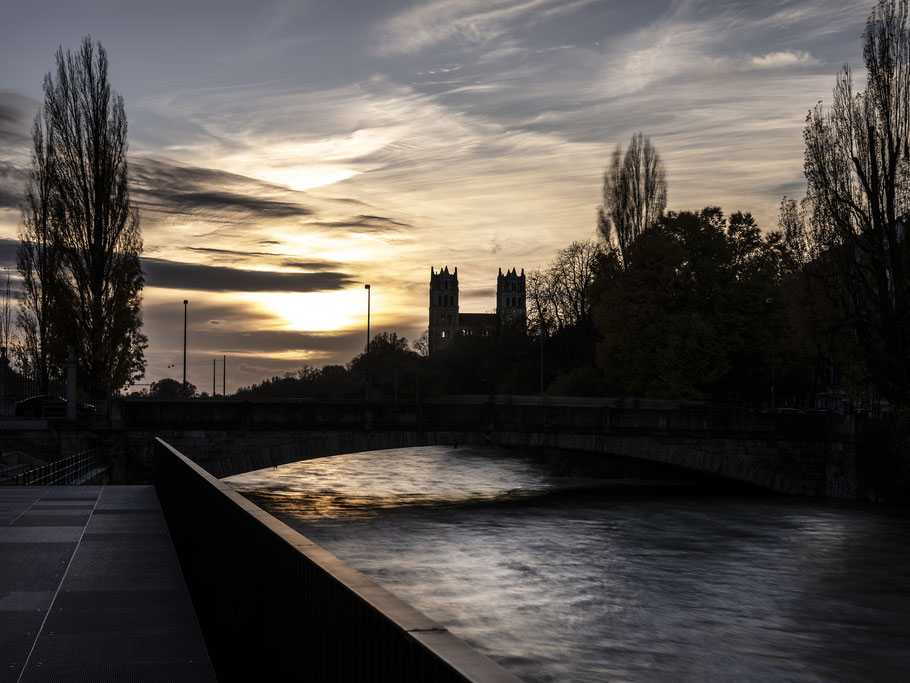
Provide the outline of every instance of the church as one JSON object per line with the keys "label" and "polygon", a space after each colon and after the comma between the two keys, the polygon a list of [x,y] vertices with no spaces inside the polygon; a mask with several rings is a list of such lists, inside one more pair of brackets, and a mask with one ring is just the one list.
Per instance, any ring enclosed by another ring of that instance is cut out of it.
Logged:
{"label": "church", "polygon": [[515,268],[504,273],[500,268],[497,281],[496,313],[459,313],[458,267],[450,273],[447,266],[436,272],[432,266],[429,293],[429,326],[428,337],[430,354],[450,347],[457,336],[486,336],[507,325],[526,326],[526,289],[524,268],[519,276]]}

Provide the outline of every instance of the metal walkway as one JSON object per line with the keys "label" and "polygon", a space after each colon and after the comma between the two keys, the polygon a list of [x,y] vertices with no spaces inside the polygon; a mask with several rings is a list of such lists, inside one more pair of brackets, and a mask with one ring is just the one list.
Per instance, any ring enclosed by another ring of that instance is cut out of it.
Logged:
{"label": "metal walkway", "polygon": [[0,682],[78,681],[214,681],[215,678],[172,542],[153,486],[62,486],[58,487],[0,487]]}

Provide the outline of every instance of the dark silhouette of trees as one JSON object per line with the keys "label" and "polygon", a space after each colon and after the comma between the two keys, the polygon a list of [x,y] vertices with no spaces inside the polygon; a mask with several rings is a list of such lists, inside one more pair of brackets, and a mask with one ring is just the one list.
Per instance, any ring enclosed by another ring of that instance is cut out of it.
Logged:
{"label": "dark silhouette of trees", "polygon": [[[33,182],[35,204],[24,230],[33,237],[39,232],[52,238],[46,260],[32,238],[24,240],[22,266],[37,285],[37,294],[53,286],[55,298],[67,305],[58,322],[66,324],[66,343],[75,347],[83,384],[94,396],[110,392],[139,379],[144,374],[146,338],[141,332],[141,292],[144,282],[139,258],[142,248],[138,216],[130,202],[127,171],[127,126],[122,97],[113,92],[108,81],[108,59],[104,48],[85,37],[76,55],[61,49],[56,53],[56,69],[45,77],[43,123],[36,125]],[[43,267],[59,257],[59,281]],[[36,306],[26,303],[26,318],[36,313]],[[44,334],[37,323],[37,338]]]}
{"label": "dark silhouette of trees", "polygon": [[529,275],[527,290],[528,328],[533,337],[539,335],[541,330],[546,334],[569,326],[586,324],[590,320],[592,303],[589,289],[593,282],[598,262],[605,254],[601,244],[594,240],[574,241],[569,247],[559,250],[554,258],[545,269],[532,271]]}
{"label": "dark silhouette of trees", "polygon": [[164,378],[150,384],[148,392],[148,396],[152,398],[166,398],[170,399],[195,397],[197,393],[197,387],[191,383],[187,382],[186,391],[182,382],[172,378]]}
{"label": "dark silhouette of trees", "polygon": [[17,265],[22,278],[17,321],[23,335],[19,356],[20,365],[25,375],[33,377],[39,384],[40,393],[47,394],[50,376],[58,374],[66,352],[65,346],[67,313],[66,290],[63,285],[62,266],[62,252],[55,234],[56,184],[54,165],[56,154],[55,135],[44,114],[40,113],[35,118],[32,134],[32,165],[26,190],[26,204],[19,232],[20,240],[17,255]]}
{"label": "dark silhouette of trees", "polygon": [[807,224],[813,228],[801,237],[816,253],[824,251],[840,277],[839,292],[858,346],[866,381],[876,386],[893,402],[906,402],[910,383],[910,240],[906,234],[910,195],[910,38],[907,0],[881,0],[868,19],[864,33],[865,90],[855,91],[849,65],[837,77],[830,108],[820,103],[809,112],[804,133],[807,194],[811,215]]}
{"label": "dark silhouette of trees", "polygon": [[[239,398],[310,398],[333,399],[364,399],[369,366],[370,400],[416,400],[418,390],[418,378],[426,359],[408,348],[407,340],[393,332],[383,332],[374,336],[370,344],[370,357],[364,352],[354,357],[346,366],[328,365],[320,369],[306,366],[294,374],[289,373],[282,377],[273,377],[260,383],[240,388],[234,395]],[[427,389],[424,384],[421,393]]]}
{"label": "dark silhouette of trees", "polygon": [[[629,244],[624,267],[613,257],[604,260],[595,286],[599,294],[594,318],[602,338],[598,348],[598,362],[610,387],[619,394],[678,399],[713,399],[742,405],[761,404],[770,392],[771,318],[766,300],[782,298],[781,284],[787,258],[781,233],[761,234],[751,214],[736,212],[726,219],[719,208],[709,207],[698,212],[671,212]],[[797,345],[785,306],[775,303],[777,356],[788,360],[779,364],[782,385],[789,385],[790,366],[797,368],[801,362],[792,360],[791,349]]]}
{"label": "dark silhouette of trees", "polygon": [[633,136],[624,155],[618,145],[604,174],[602,206],[598,210],[598,231],[610,248],[619,251],[621,262],[625,263],[629,246],[642,232],[653,225],[663,214],[667,200],[667,189],[665,167],[650,139],[639,132]]}
{"label": "dark silhouette of trees", "polygon": [[406,338],[400,337],[394,332],[382,332],[374,336],[370,343],[369,353],[365,352],[354,357],[348,365],[348,370],[356,377],[363,378],[370,377],[370,397],[391,399],[404,398],[413,399],[416,394],[419,368],[419,364],[422,358],[417,352],[410,349]]}
{"label": "dark silhouette of trees", "polygon": [[601,260],[606,256],[603,244],[595,240],[575,241],[566,248],[559,250],[554,258],[544,269],[532,271],[527,280],[528,330],[537,350],[533,353],[536,369],[524,369],[522,374],[536,376],[536,385],[539,392],[542,364],[545,391],[556,380],[552,390],[570,394],[595,394],[603,388],[600,374],[595,367],[595,354],[596,334],[592,317],[594,294],[592,287]]}

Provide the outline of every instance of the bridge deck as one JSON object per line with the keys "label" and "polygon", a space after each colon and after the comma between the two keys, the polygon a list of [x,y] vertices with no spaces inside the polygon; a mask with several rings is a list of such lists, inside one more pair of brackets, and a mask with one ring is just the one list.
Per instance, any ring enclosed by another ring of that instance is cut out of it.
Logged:
{"label": "bridge deck", "polygon": [[59,487],[0,487],[0,683],[35,681],[215,681],[212,668],[168,530],[153,486],[67,486]]}

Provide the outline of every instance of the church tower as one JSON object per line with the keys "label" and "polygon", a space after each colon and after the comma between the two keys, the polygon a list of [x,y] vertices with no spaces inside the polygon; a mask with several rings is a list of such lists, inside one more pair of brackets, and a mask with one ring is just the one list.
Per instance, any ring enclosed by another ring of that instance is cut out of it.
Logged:
{"label": "church tower", "polygon": [[499,317],[500,326],[515,325],[525,326],[527,318],[526,307],[526,285],[524,269],[518,274],[517,269],[513,269],[503,274],[500,268],[497,281],[497,306],[496,310]]}
{"label": "church tower", "polygon": [[431,274],[429,296],[429,329],[428,338],[430,355],[441,349],[450,348],[459,328],[459,314],[457,266],[451,274],[446,266],[436,274],[431,266]]}

